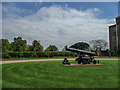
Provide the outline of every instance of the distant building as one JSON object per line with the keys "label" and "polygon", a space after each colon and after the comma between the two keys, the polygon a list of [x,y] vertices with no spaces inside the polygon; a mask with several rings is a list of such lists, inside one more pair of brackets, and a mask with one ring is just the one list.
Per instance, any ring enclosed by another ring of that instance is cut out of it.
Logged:
{"label": "distant building", "polygon": [[117,17],[116,19],[117,31],[117,49],[120,50],[120,17]]}
{"label": "distant building", "polygon": [[110,45],[109,43],[110,47],[110,51],[112,55],[116,55],[117,51],[120,50],[120,17],[117,17],[116,20],[116,24],[111,26],[109,26],[109,39]]}
{"label": "distant building", "polygon": [[110,44],[109,42],[110,46],[110,52],[113,54],[115,54],[117,49],[116,38],[116,25],[111,25],[113,26],[109,26],[109,40]]}

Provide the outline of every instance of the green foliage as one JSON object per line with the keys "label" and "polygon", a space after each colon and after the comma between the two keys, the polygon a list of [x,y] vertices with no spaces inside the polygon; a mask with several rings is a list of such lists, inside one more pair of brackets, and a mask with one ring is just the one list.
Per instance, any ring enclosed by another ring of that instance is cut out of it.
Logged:
{"label": "green foliage", "polygon": [[10,56],[8,52],[6,51],[7,52],[2,52],[2,57],[5,58],[10,58]]}
{"label": "green foliage", "polygon": [[45,52],[44,51],[40,52],[37,52],[38,57],[49,57],[49,52]]}
{"label": "green foliage", "polygon": [[2,56],[2,52],[0,52],[0,59]]}
{"label": "green foliage", "polygon": [[23,57],[23,52],[21,48],[19,52],[20,57]]}
{"label": "green foliage", "polygon": [[29,50],[32,51],[43,51],[43,47],[40,42],[40,41],[35,40],[32,42],[32,46],[29,46]]}
{"label": "green foliage", "polygon": [[[0,44],[2,44],[3,53],[2,56],[4,58],[12,58],[23,57],[21,58],[25,57],[29,57],[27,58],[32,57],[56,57],[63,56],[72,57],[77,56],[77,53],[69,52],[70,51],[65,51],[66,47],[66,45],[62,51],[59,51],[57,47],[55,45],[51,45],[47,47],[45,51],[43,51],[44,48],[43,47],[40,42],[41,41],[35,40],[32,42],[32,45],[28,45],[26,40],[23,40],[22,37],[16,37],[18,38],[14,38],[14,41],[10,43],[9,43],[8,39],[2,39],[0,40]],[[78,42],[80,43],[77,43],[71,46],[71,48],[81,49],[83,50],[87,50],[87,49],[89,46],[89,44],[82,42]],[[2,51],[1,48],[0,51]]]}
{"label": "green foliage", "polygon": [[16,38],[14,38],[14,42],[12,42],[11,46],[12,44],[11,49],[12,47],[14,51],[22,51],[20,50],[25,51],[27,50],[27,41],[26,40],[22,40],[22,38],[20,37]]}
{"label": "green foliage", "polygon": [[10,51],[9,54],[9,56],[14,58],[19,57],[20,57],[19,52],[14,51]]}
{"label": "green foliage", "polygon": [[28,52],[23,52],[23,57],[28,58],[32,57],[31,54],[32,56],[32,51],[26,51]]}
{"label": "green foliage", "polygon": [[89,44],[84,42],[77,42],[79,43],[75,43],[75,44],[70,46],[70,48],[73,48],[83,50],[87,50],[89,46]]}
{"label": "green foliage", "polygon": [[[11,51],[9,51],[8,54],[11,58],[16,58],[23,57],[23,52]],[[4,58],[6,58],[5,56]]]}
{"label": "green foliage", "polygon": [[58,51],[58,48],[54,45],[49,45],[51,46],[47,47],[45,51]]}
{"label": "green foliage", "polygon": [[0,52],[2,52],[2,39],[0,39]]}
{"label": "green foliage", "polygon": [[58,51],[51,51],[53,52],[49,51],[6,51],[8,52],[3,52],[3,56],[1,57],[6,58],[17,58],[22,57],[20,58],[25,57],[26,58],[39,57],[56,57],[63,56],[66,57],[64,56],[71,57],[76,57],[77,55],[77,53],[75,53],[67,51],[60,51],[62,52]]}
{"label": "green foliage", "polygon": [[32,45],[27,45],[27,51],[33,51],[33,49]]}
{"label": "green foliage", "polygon": [[[10,57],[8,49],[6,46],[3,46],[2,50],[3,49],[2,53],[2,57],[7,58],[9,58]],[[5,44],[5,43],[4,42],[4,44]]]}
{"label": "green foliage", "polygon": [[37,51],[35,47],[34,49],[31,53],[32,58],[33,57],[37,57],[38,56],[36,52]]}
{"label": "green foliage", "polygon": [[10,51],[14,51],[14,43],[12,41],[10,44]]}
{"label": "green foliage", "polygon": [[2,45],[2,51],[5,51],[10,49],[10,44],[8,40],[9,39],[4,39],[0,40],[0,45]]}

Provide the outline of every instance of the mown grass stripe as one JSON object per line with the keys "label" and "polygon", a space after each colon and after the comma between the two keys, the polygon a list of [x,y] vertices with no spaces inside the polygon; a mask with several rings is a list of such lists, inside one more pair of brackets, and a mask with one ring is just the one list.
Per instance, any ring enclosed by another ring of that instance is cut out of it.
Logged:
{"label": "mown grass stripe", "polygon": [[[118,61],[100,61],[100,63],[104,63],[104,65],[102,66],[82,66],[66,67],[66,66],[61,64],[61,61],[52,61],[48,62],[42,61],[44,62],[30,62],[22,63],[4,64],[2,65],[3,69],[2,76],[3,74],[3,88],[117,88],[118,86]],[[74,63],[76,61],[70,61],[70,63]]]}

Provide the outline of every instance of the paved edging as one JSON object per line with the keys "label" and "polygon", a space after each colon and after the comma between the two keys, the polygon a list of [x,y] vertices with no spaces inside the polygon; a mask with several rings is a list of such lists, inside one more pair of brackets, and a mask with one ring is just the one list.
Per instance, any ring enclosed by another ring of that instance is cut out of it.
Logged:
{"label": "paved edging", "polygon": [[[27,62],[31,62],[44,61],[55,61],[64,60],[62,59],[40,59],[36,60],[16,60],[4,61],[0,61],[0,64],[4,64],[13,63],[18,63]],[[101,58],[97,58],[94,60],[120,60],[120,59],[113,59]],[[73,59],[67,59],[70,60],[75,60]]]}

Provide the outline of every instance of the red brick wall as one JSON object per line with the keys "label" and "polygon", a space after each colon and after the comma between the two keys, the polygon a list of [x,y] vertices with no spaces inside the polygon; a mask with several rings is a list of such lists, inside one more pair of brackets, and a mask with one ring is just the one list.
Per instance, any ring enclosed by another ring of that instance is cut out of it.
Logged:
{"label": "red brick wall", "polygon": [[120,49],[120,17],[117,17],[116,20],[117,27],[117,31],[118,43],[118,49]]}
{"label": "red brick wall", "polygon": [[111,25],[113,26],[109,26],[109,36],[110,48],[111,53],[115,54],[113,53],[115,53],[117,48],[116,47],[116,25]]}

